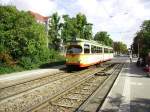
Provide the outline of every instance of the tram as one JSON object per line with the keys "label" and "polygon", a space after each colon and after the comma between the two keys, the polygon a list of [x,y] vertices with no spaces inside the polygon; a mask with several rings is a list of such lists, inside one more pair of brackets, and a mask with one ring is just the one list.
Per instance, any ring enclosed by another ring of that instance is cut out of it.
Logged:
{"label": "tram", "polygon": [[66,55],[66,64],[68,67],[72,67],[76,66],[82,68],[82,67],[86,67],[97,64],[107,61],[111,60],[113,57],[113,48],[108,46],[104,45],[92,40],[88,40],[82,39],[77,38],[77,39],[70,41],[68,43],[66,47],[67,48]]}

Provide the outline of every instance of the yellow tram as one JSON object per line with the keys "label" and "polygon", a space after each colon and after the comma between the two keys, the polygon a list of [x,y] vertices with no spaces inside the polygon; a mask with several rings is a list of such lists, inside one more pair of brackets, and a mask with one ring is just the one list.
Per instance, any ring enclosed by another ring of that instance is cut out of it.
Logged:
{"label": "yellow tram", "polygon": [[113,48],[108,46],[103,45],[97,42],[92,40],[90,40],[78,39],[78,38],[74,40],[69,42],[66,47],[67,47],[66,56],[66,65],[69,66],[71,66],[86,67],[96,64],[101,63],[105,61],[111,60],[113,57]]}

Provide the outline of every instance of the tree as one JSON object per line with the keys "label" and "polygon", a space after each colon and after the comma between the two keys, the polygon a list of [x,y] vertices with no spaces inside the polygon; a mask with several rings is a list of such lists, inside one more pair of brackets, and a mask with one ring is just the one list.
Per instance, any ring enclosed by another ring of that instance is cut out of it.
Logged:
{"label": "tree", "polygon": [[91,40],[92,38],[92,24],[86,24],[83,31],[83,38],[86,39]]}
{"label": "tree", "polygon": [[51,15],[53,16],[50,17],[49,30],[48,32],[49,36],[49,43],[53,46],[55,50],[58,50],[60,46],[61,36],[60,34],[62,26],[63,25],[60,21],[61,18],[60,17],[58,14],[59,13],[55,13]]}
{"label": "tree", "polygon": [[133,46],[132,44],[133,49],[133,53],[138,54],[138,52],[142,53],[142,49],[140,48],[143,48],[144,43],[143,39],[144,41],[143,34],[142,32],[137,32],[137,33],[133,41]]}
{"label": "tree", "polygon": [[49,58],[45,55],[46,51],[48,55],[48,49],[46,45],[46,33],[43,25],[37,23],[33,17],[27,12],[22,11],[18,11],[15,7],[9,6],[0,6],[0,63],[4,63],[8,65],[12,63],[17,62],[21,63],[22,60],[26,58],[29,58],[31,62],[32,62],[37,59],[38,61],[37,57],[42,57],[42,59]]}
{"label": "tree", "polygon": [[128,50],[126,44],[125,44],[121,42],[113,42],[113,46],[114,52],[118,53],[116,54],[122,54],[120,53],[124,54],[128,52]]}
{"label": "tree", "polygon": [[77,35],[77,32],[75,28],[74,29],[75,23],[75,22],[74,18],[70,18],[69,15],[63,15],[64,22],[63,25],[63,29],[61,31],[61,38],[62,38],[64,42],[66,42],[71,39]]}
{"label": "tree", "polygon": [[89,39],[87,40],[92,39],[92,24],[88,23],[85,15],[84,15],[80,13],[76,15],[76,18],[75,22],[76,20],[75,28],[77,29],[77,33],[79,38],[87,39]]}
{"label": "tree", "polygon": [[94,37],[94,41],[95,40],[101,43],[109,46],[113,46],[113,41],[112,40],[107,33],[108,32],[101,31],[103,32],[97,32]]}
{"label": "tree", "polygon": [[135,37],[134,38],[133,43],[133,47],[134,53],[138,53],[138,49],[139,51],[140,57],[141,57],[145,58],[148,54],[150,51],[150,20],[145,20],[142,25],[141,28],[142,29],[138,32],[137,33]]}
{"label": "tree", "polygon": [[72,18],[67,15],[63,15],[64,22],[62,31],[61,32],[61,36],[64,41],[65,42],[73,38],[77,38],[88,39],[92,39],[92,24],[88,23],[85,15],[84,15],[80,13],[75,16],[77,17],[72,17]]}

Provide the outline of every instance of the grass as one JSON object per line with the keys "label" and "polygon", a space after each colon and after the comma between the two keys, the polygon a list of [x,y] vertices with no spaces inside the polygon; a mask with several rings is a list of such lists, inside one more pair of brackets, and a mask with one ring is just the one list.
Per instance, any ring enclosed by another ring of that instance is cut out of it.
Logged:
{"label": "grass", "polygon": [[18,72],[26,70],[25,69],[19,66],[15,65],[16,66],[10,66],[12,67],[8,66],[2,65],[4,66],[0,66],[0,75],[4,74],[13,73],[11,72],[16,72],[17,71]]}
{"label": "grass", "polygon": [[[0,75],[2,75],[15,72],[19,72],[27,70],[33,70],[31,69],[26,69],[18,65],[11,66],[1,65],[0,68]],[[40,65],[36,65],[33,69],[44,68],[48,68],[54,66],[62,65],[65,64],[65,61],[63,60],[59,61],[53,61],[49,63],[45,63]]]}

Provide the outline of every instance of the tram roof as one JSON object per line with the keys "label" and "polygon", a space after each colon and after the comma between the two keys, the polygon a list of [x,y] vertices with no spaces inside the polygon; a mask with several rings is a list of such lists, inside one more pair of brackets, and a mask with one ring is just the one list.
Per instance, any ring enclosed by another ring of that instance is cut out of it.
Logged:
{"label": "tram roof", "polygon": [[71,40],[67,42],[70,42],[68,43],[75,42],[82,42],[89,43],[97,45],[103,46],[107,48],[112,48],[112,47],[104,45],[104,44],[97,42],[93,40],[89,40],[78,38],[74,39]]}

